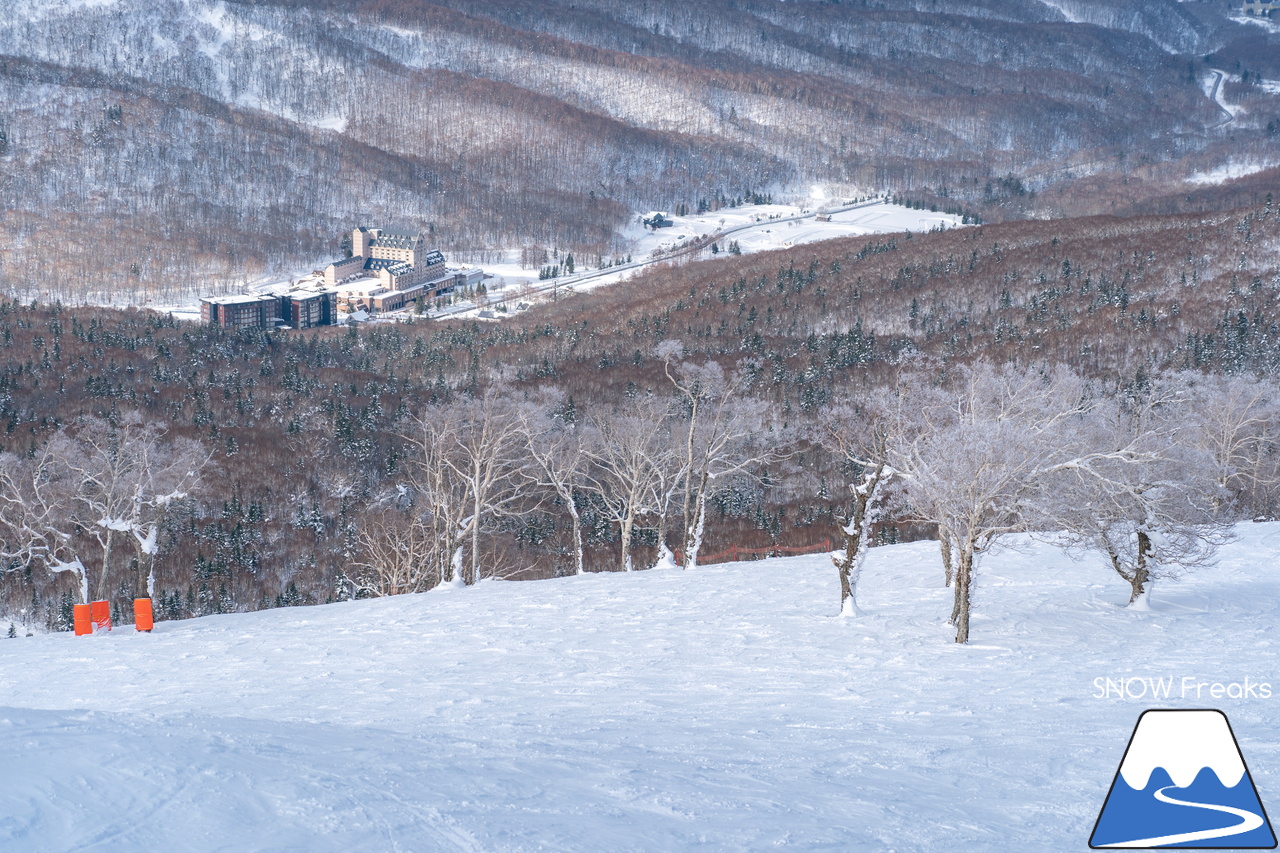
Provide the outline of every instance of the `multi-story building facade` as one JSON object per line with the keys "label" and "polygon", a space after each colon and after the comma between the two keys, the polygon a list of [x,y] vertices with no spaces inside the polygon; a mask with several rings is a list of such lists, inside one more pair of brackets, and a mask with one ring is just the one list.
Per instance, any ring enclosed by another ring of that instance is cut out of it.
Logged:
{"label": "multi-story building facade", "polygon": [[330,264],[324,269],[298,283],[292,292],[282,295],[240,295],[202,298],[201,305],[202,322],[228,327],[275,328],[278,324],[303,329],[336,323],[339,312],[352,313],[358,310],[379,313],[401,310],[420,297],[432,298],[460,287],[476,287],[484,277],[479,269],[447,270],[443,254],[427,247],[425,232],[413,234],[360,227],[352,232],[353,256]]}
{"label": "multi-story building facade", "polygon": [[303,329],[332,324],[335,320],[337,311],[337,293],[333,291],[300,291],[282,295],[237,295],[201,298],[202,323],[230,328],[275,328],[279,323],[298,329]]}
{"label": "multi-story building facade", "polygon": [[387,290],[401,291],[431,282],[446,275],[444,257],[439,251],[427,248],[427,238],[425,232],[409,233],[360,226],[352,231],[352,257],[331,263],[324,271],[325,281],[330,288],[341,283],[364,277],[376,278]]}
{"label": "multi-story building facade", "polygon": [[337,311],[337,293],[333,291],[305,292],[299,291],[280,297],[283,320],[296,329],[304,329],[333,324]]}
{"label": "multi-story building facade", "polygon": [[231,328],[272,328],[280,318],[280,297],[265,295],[235,295],[233,296],[211,297],[201,299],[201,314],[203,323]]}

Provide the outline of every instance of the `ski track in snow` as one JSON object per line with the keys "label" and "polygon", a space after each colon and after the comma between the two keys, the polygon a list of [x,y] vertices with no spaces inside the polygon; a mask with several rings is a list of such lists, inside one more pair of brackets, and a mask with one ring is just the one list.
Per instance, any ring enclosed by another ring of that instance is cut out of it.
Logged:
{"label": "ski track in snow", "polygon": [[[1079,563],[1040,543],[988,556],[978,570],[972,646],[952,644],[936,542],[871,550],[859,596],[865,617],[839,619],[837,580],[827,555],[523,583],[486,582],[475,588],[158,624],[150,636],[124,629],[83,639],[62,633],[0,642],[0,849],[5,851],[264,850],[751,850],[778,847],[867,851],[1055,851],[1084,848],[1137,717],[1151,702],[1095,699],[1095,677],[1188,675],[1211,681],[1276,680],[1275,624],[1280,613],[1280,524],[1243,524],[1218,566],[1154,588],[1151,613],[1125,611],[1128,589],[1096,560]],[[1224,701],[1264,801],[1276,788],[1276,700]],[[1153,703],[1167,707],[1207,707],[1194,697]]]}

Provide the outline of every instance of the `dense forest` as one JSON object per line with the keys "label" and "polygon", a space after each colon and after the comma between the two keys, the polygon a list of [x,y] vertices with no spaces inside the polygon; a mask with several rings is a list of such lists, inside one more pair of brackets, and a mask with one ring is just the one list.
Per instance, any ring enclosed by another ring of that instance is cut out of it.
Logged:
{"label": "dense forest", "polygon": [[[76,552],[93,583],[120,608],[152,572],[160,618],[328,600],[431,585],[449,575],[451,553],[430,578],[405,579],[384,574],[406,555],[377,550],[425,533],[401,527],[407,500],[430,492],[428,460],[455,465],[441,441],[474,436],[483,457],[519,459],[526,481],[483,526],[459,506],[449,508],[470,539],[459,577],[535,578],[575,571],[642,567],[688,546],[690,507],[675,479],[644,485],[666,502],[629,508],[609,503],[618,487],[556,489],[557,477],[527,468],[574,423],[595,438],[582,449],[599,484],[616,474],[623,449],[670,452],[690,430],[698,401],[713,400],[744,429],[788,453],[744,449],[716,457],[722,475],[700,483],[706,527],[697,533],[703,551],[812,545],[836,538],[850,513],[848,483],[858,467],[823,441],[823,427],[848,405],[869,406],[908,382],[942,378],[978,358],[1013,371],[1067,367],[1105,393],[1145,387],[1160,373],[1274,377],[1280,363],[1280,210],[1269,198],[1256,207],[1218,213],[1012,222],[934,233],[837,240],[780,252],[658,268],[612,288],[570,296],[499,323],[429,321],[295,332],[236,331],[179,322],[162,313],[9,301],[0,304],[0,447],[7,472],[65,467],[64,479],[82,480],[67,460],[97,446],[148,448],[148,517],[135,526],[100,523],[143,508],[77,518],[58,544],[10,558],[0,610],[38,625],[64,629],[77,584],[58,548],[102,529],[129,531],[105,557],[99,545]],[[1277,493],[1266,483],[1242,493],[1241,514],[1273,514]],[[875,535],[890,538],[917,532],[886,519]],[[478,423],[510,425],[504,436],[477,437]],[[696,388],[730,389],[710,397]]]}
{"label": "dense forest", "polygon": [[360,221],[426,228],[452,257],[481,261],[522,248],[616,255],[625,250],[622,229],[638,211],[719,205],[755,191],[783,198],[821,183],[832,198],[887,191],[981,213],[984,220],[1104,213],[1165,213],[1258,204],[1275,182],[1274,144],[1280,133],[1280,34],[1233,18],[1236,3],[988,0],[776,3],[770,0],[617,3],[372,0],[114,0],[27,4],[0,22],[0,195],[6,244],[0,256],[0,293],[72,304],[168,304],[269,274],[297,275],[337,254],[339,235]]}

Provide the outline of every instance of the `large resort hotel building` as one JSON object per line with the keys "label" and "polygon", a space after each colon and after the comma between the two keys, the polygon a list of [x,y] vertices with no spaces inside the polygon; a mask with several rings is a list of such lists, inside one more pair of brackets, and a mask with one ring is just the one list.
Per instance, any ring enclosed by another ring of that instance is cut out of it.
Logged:
{"label": "large resort hotel building", "polygon": [[425,233],[410,234],[360,227],[352,232],[352,256],[328,265],[324,271],[325,284],[331,288],[354,280],[372,279],[388,291],[406,291],[412,288],[417,288],[445,275],[445,258],[438,250],[426,248]]}
{"label": "large resort hotel building", "polygon": [[426,233],[395,232],[378,228],[357,227],[351,234],[352,254],[301,281],[287,294],[273,296],[251,295],[202,298],[202,320],[213,325],[269,328],[278,323],[300,328],[333,323],[339,314],[353,314],[359,311],[376,314],[401,310],[419,298],[433,298],[463,287],[476,287],[483,279],[482,269],[446,269],[443,253],[427,247]]}

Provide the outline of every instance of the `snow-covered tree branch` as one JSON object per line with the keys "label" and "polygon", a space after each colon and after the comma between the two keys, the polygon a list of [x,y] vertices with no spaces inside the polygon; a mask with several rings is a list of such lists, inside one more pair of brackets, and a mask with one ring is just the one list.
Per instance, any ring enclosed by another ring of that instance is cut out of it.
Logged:
{"label": "snow-covered tree branch", "polygon": [[664,510],[664,487],[683,472],[683,457],[672,441],[669,406],[663,401],[647,396],[626,401],[617,411],[598,414],[591,418],[589,433],[584,436],[585,452],[590,464],[584,484],[605,508],[611,521],[618,525],[621,542],[620,568],[624,571],[632,571],[632,545],[637,525],[643,519]]}
{"label": "snow-covered tree branch", "polygon": [[685,421],[680,425],[683,478],[682,525],[682,547],[685,569],[694,569],[704,540],[707,505],[715,484],[736,475],[751,474],[790,455],[787,444],[772,421],[770,406],[747,395],[750,373],[743,369],[727,371],[714,361],[698,364],[681,360],[682,347],[679,341],[667,340],[657,346],[656,355],[663,360],[665,374],[679,395]]}
{"label": "snow-covered tree branch", "polygon": [[[135,595],[148,598],[154,590],[154,557],[160,548],[160,526],[167,507],[197,490],[209,455],[196,440],[167,437],[165,429],[129,411],[115,423],[87,417],[55,434],[35,458],[6,465],[0,479],[4,509],[0,513],[0,525],[7,531],[5,555],[9,560],[39,561],[52,571],[71,571],[79,578],[81,599],[87,602],[92,591],[100,600],[107,597],[116,569],[120,540],[133,547],[137,560]],[[97,569],[96,590],[89,583],[90,565]]]}

